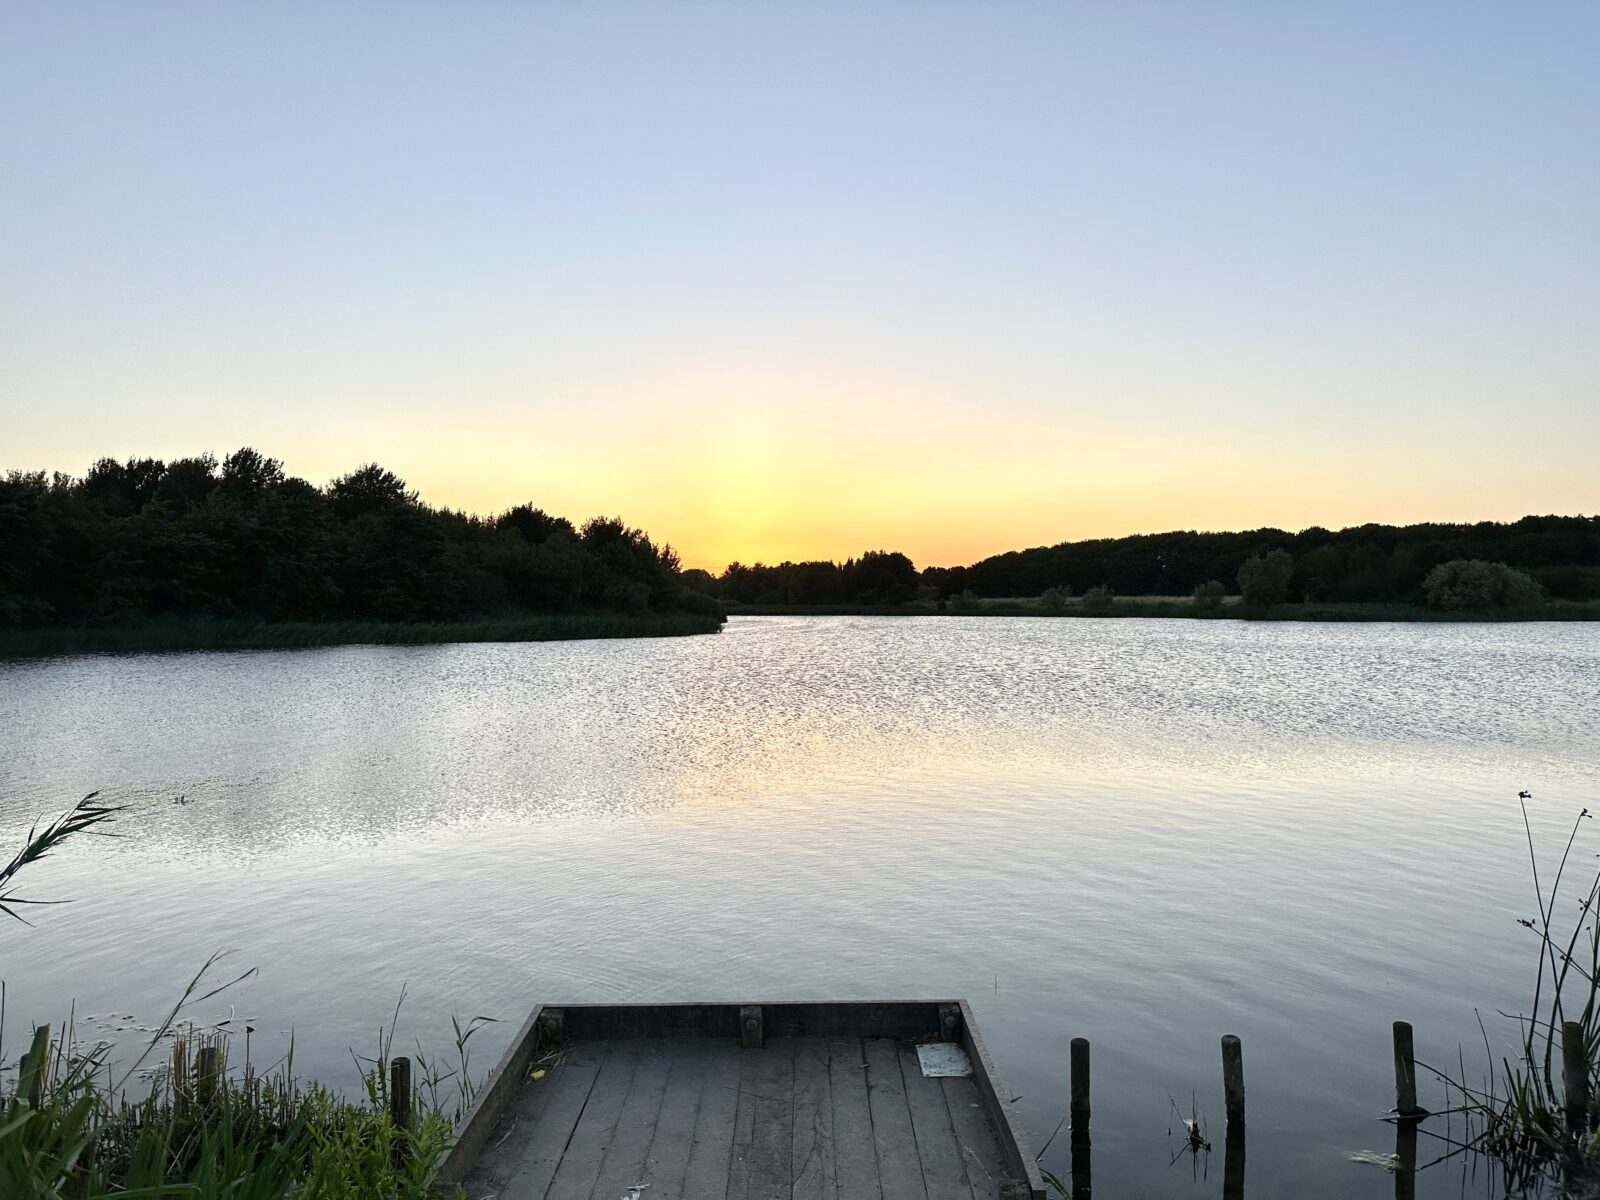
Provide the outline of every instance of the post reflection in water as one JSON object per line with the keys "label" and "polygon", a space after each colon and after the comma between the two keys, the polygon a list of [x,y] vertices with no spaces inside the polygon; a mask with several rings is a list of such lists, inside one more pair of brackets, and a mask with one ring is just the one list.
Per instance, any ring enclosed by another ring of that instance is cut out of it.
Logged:
{"label": "post reflection in water", "polygon": [[1396,1200],[1414,1200],[1416,1189],[1415,1179],[1417,1164],[1417,1150],[1418,1138],[1416,1120],[1396,1120],[1396,1141],[1395,1194]]}
{"label": "post reflection in water", "polygon": [[1223,1191],[1224,1200],[1242,1200],[1244,1193],[1244,1184],[1246,1153],[1245,1148],[1245,1129],[1242,1121],[1228,1124],[1225,1145],[1224,1178]]}
{"label": "post reflection in water", "polygon": [[1074,1130],[1071,1136],[1071,1192],[1072,1200],[1089,1200],[1091,1193],[1091,1146],[1089,1132],[1085,1128],[1081,1130]]}

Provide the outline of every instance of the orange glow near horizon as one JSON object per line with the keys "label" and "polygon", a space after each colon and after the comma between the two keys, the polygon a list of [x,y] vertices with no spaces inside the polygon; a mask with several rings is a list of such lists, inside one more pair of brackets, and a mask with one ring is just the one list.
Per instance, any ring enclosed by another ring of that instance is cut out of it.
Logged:
{"label": "orange glow near horizon", "polygon": [[177,456],[208,450],[221,456],[244,442],[284,460],[287,471],[319,484],[372,460],[398,472],[428,503],[487,515],[527,501],[579,523],[593,515],[618,515],[678,550],[685,565],[719,572],[730,562],[841,559],[872,549],[901,550],[920,566],[967,564],[992,554],[1064,541],[1183,529],[1334,528],[1370,522],[1510,520],[1531,512],[1582,512],[1595,508],[1591,482],[1581,471],[1524,481],[1490,468],[1509,433],[1475,457],[1435,458],[1421,471],[1417,451],[1435,437],[1424,418],[1393,422],[1390,440],[1356,460],[1337,446],[1297,445],[1285,430],[1267,427],[1243,435],[1199,421],[1140,420],[1137,405],[1072,396],[1055,411],[1024,403],[970,407],[914,378],[842,376],[795,368],[763,370],[749,362],[634,380],[591,381],[535,406],[507,393],[449,411],[414,401],[379,425],[290,408],[244,427],[218,421],[200,442],[182,435],[181,413],[158,436],[110,445],[71,431],[58,431],[55,461],[0,464],[81,471],[101,453]]}

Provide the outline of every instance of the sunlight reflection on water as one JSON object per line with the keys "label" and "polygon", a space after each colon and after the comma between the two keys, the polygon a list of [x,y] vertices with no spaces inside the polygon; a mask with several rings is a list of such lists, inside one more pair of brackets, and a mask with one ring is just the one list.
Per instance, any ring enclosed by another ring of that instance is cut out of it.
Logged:
{"label": "sunlight reflection on water", "polygon": [[270,1031],[295,1025],[298,1064],[342,1078],[407,981],[410,1033],[435,1038],[450,1008],[517,1020],[535,999],[971,997],[1036,1146],[1064,1111],[1067,1039],[1095,1040],[1096,1171],[1104,1195],[1188,1195],[1204,1189],[1166,1169],[1169,1096],[1217,1090],[1217,1036],[1243,1036],[1252,1104],[1250,1175],[1260,1194],[1383,1195],[1390,1180],[1343,1157],[1384,1140],[1372,1117],[1389,1103],[1388,1022],[1412,1019],[1424,1058],[1475,1032],[1472,1009],[1520,1004],[1529,950],[1513,923],[1529,900],[1514,793],[1530,787],[1548,837],[1594,795],[1600,768],[1600,633],[1584,625],[1351,626],[1126,620],[745,618],[716,637],[641,641],[108,656],[0,664],[0,830],[13,840],[31,818],[96,789],[139,806],[122,841],[75,848],[37,870],[33,889],[78,902],[43,914],[39,929],[0,928],[0,966],[17,1012],[48,1020],[76,996],[81,1012],[156,1015],[210,950],[230,945],[262,975],[224,998]]}

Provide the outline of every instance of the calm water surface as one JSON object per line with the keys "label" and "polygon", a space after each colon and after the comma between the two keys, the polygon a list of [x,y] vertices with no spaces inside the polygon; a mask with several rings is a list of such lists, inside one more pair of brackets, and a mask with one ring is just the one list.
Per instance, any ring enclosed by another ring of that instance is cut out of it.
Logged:
{"label": "calm water surface", "polygon": [[[1579,807],[1600,803],[1600,628],[1581,625],[1418,626],[952,618],[744,618],[714,638],[81,657],[0,664],[0,842],[93,789],[137,806],[121,840],[77,845],[26,876],[32,893],[77,901],[37,912],[37,927],[0,926],[11,1041],[28,1020],[60,1019],[75,1000],[85,1034],[112,1034],[158,1019],[202,960],[220,947],[260,973],[196,1014],[254,1023],[258,1058],[293,1026],[299,1069],[353,1084],[348,1046],[367,1046],[407,985],[402,1035],[437,1048],[453,1011],[502,1017],[476,1051],[486,1066],[534,1000],[969,997],[1037,1151],[1065,1112],[1068,1039],[1093,1040],[1096,1193],[1105,1198],[1221,1195],[1220,1034],[1243,1037],[1250,1104],[1249,1195],[1390,1196],[1390,1177],[1348,1156],[1393,1145],[1377,1115],[1391,1103],[1390,1021],[1413,1020],[1422,1058],[1446,1061],[1478,1037],[1474,1013],[1523,1005],[1536,947],[1514,919],[1533,911],[1515,793],[1532,790],[1536,829],[1551,852]],[[1171,1157],[1172,1098],[1197,1101],[1218,1144],[1205,1180]],[[1422,1174],[1419,1196],[1484,1193],[1454,1162]],[[1044,1159],[1065,1173],[1065,1134]]]}

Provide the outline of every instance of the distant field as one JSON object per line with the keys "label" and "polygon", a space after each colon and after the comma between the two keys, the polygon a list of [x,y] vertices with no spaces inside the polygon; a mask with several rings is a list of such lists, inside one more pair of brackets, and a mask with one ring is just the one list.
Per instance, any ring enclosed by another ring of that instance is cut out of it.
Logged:
{"label": "distant field", "polygon": [[1416,605],[1385,603],[1286,604],[1267,607],[1248,607],[1239,596],[1226,596],[1218,606],[1201,606],[1192,597],[1146,596],[1118,596],[1108,604],[1088,605],[1080,598],[1069,599],[1062,608],[1046,608],[1035,598],[982,598],[964,605],[918,602],[888,606],[838,605],[730,605],[729,615],[894,615],[1074,618],[1161,617],[1188,619],[1215,619],[1342,622],[1383,621],[1392,622],[1587,621],[1600,620],[1600,601],[1577,602],[1553,601],[1536,607],[1480,612],[1444,612]]}

